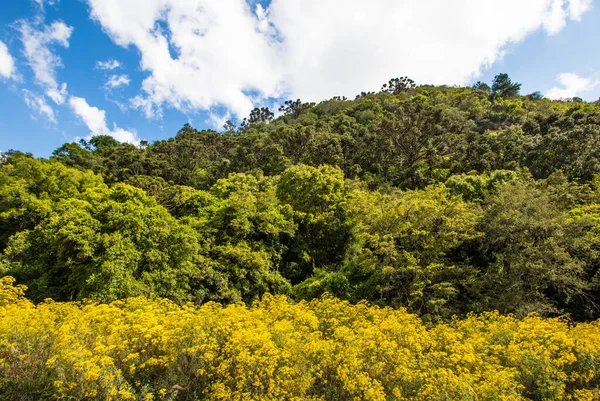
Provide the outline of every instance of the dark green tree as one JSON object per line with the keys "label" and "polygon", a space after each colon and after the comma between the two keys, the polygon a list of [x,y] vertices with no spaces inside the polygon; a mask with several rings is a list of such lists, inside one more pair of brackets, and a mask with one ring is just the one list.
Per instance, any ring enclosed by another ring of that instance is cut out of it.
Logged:
{"label": "dark green tree", "polygon": [[571,240],[568,235],[566,215],[547,193],[525,182],[518,181],[504,184],[496,193],[491,194],[484,201],[484,214],[477,228],[486,235],[479,240],[477,260],[480,264],[481,274],[478,293],[474,295],[472,308],[476,310],[497,309],[504,313],[514,313],[523,316],[531,312],[545,314],[560,313],[559,306],[584,293],[589,288],[584,279],[584,264],[570,252]]}
{"label": "dark green tree", "polygon": [[502,97],[500,98],[510,97],[514,97],[519,95],[521,84],[512,81],[506,73],[500,73],[494,77],[491,89],[491,95],[493,98]]}
{"label": "dark green tree", "polygon": [[395,95],[405,91],[411,89],[415,88],[416,86],[415,82],[411,79],[405,76],[403,77],[390,79],[388,83],[382,85],[381,91]]}

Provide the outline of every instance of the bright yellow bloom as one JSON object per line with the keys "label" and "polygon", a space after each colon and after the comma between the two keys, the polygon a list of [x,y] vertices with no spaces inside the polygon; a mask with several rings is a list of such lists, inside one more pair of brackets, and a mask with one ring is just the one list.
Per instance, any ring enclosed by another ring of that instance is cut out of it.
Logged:
{"label": "bright yellow bloom", "polygon": [[291,303],[284,297],[267,296],[249,307],[243,304],[224,306],[212,303],[196,307],[191,305],[179,306],[169,301],[134,298],[108,304],[44,302],[35,306],[23,298],[22,288],[14,287],[11,279],[0,279],[0,399],[16,399],[11,389],[30,388],[48,393],[18,394],[18,399],[77,399],[109,401],[175,399],[181,394],[190,399],[231,400],[522,400],[528,397],[539,399],[591,400],[600,399],[600,322],[572,326],[560,319],[545,319],[532,315],[522,320],[496,313],[488,313],[427,328],[418,317],[401,310],[375,307],[363,302],[355,305],[329,297],[309,302]]}

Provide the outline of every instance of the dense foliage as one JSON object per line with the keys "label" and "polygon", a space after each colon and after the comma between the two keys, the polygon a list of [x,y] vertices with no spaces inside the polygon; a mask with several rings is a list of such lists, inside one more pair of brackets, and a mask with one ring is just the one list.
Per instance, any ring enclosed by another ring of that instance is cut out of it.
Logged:
{"label": "dense foliage", "polygon": [[600,159],[600,105],[575,99],[551,102],[537,93],[520,97],[520,85],[501,73],[491,85],[479,82],[471,88],[418,86],[408,77],[391,79],[379,93],[363,93],[354,100],[337,97],[317,104],[290,100],[281,105],[279,118],[267,108],[256,109],[237,127],[229,120],[224,132],[198,131],[186,124],[173,139],[124,145],[105,135],[63,145],[45,160],[14,150],[0,155],[0,398],[18,401],[49,400],[449,400],[600,400]]}
{"label": "dense foliage", "polygon": [[181,306],[166,300],[132,298],[107,304],[43,302],[35,306],[21,296],[25,288],[14,286],[11,278],[0,279],[0,394],[3,399],[15,401],[74,400],[333,400],[596,400],[600,395],[600,324],[580,323],[573,327],[561,319],[545,319],[532,315],[522,320],[492,312],[426,328],[418,317],[405,311],[369,306],[363,302],[355,305],[329,297],[291,305],[284,297],[265,296],[250,307],[240,303],[224,307],[216,303]]}
{"label": "dense foliage", "polygon": [[382,306],[402,306],[432,322],[491,310],[525,316],[530,312],[590,321],[600,316],[600,105],[578,101],[552,101],[532,95],[518,96],[520,85],[501,73],[491,86],[478,82],[473,88],[417,86],[407,77],[390,80],[379,93],[363,93],[353,101],[338,97],[318,104],[286,101],[277,119],[267,108],[255,109],[238,129],[229,121],[225,132],[197,131],[187,124],[174,138],[149,144],[122,144],[105,135],[61,146],[48,161],[15,151],[4,153],[0,164],[0,276],[10,275],[29,288],[26,296],[37,303],[48,297],[60,301],[91,299],[105,303],[132,296],[159,296],[178,302],[252,302],[266,293],[285,294],[297,300],[316,298],[326,293],[355,302],[366,300]]}

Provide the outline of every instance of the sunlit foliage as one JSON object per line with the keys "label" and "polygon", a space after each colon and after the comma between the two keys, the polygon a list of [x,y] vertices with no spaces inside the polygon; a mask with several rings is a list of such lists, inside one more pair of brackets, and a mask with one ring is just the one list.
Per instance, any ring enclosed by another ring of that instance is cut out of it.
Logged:
{"label": "sunlit foliage", "polygon": [[106,135],[60,146],[47,161],[14,150],[0,155],[0,277],[9,275],[29,287],[26,296],[36,303],[49,296],[60,302],[89,298],[103,303],[134,296],[160,296],[176,302],[253,302],[269,292],[309,300],[326,292],[355,303],[364,299],[381,306],[405,307],[430,322],[445,321],[456,315],[497,310],[523,317],[531,312],[583,322],[600,318],[600,243],[596,221],[600,198],[600,103],[550,100],[536,95],[519,96],[520,84],[499,73],[491,83],[477,83],[473,88],[418,85],[407,77],[392,79],[379,92],[362,93],[352,100],[339,96],[316,104],[290,99],[283,104],[277,119],[269,108],[254,109],[240,127],[230,121],[224,132],[197,130],[187,124],[172,138],[137,145],[121,143]]}

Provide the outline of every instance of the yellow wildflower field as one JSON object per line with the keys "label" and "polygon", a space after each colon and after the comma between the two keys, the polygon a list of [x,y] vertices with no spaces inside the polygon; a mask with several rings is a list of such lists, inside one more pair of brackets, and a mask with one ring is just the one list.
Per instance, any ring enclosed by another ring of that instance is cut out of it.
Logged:
{"label": "yellow wildflower field", "polygon": [[214,303],[201,305],[180,305],[161,299],[132,298],[105,304],[87,302],[59,303],[48,300],[35,306],[23,297],[24,287],[14,285],[14,278],[0,278],[0,399],[7,400],[386,400],[598,400],[600,396],[600,322],[580,323],[574,326],[561,319],[545,319],[535,315],[522,319],[489,313],[434,326],[425,326],[418,317],[401,310],[371,306],[366,303],[353,304],[329,297],[309,302],[292,303],[285,297],[267,295],[250,306],[241,303],[224,306]]}

